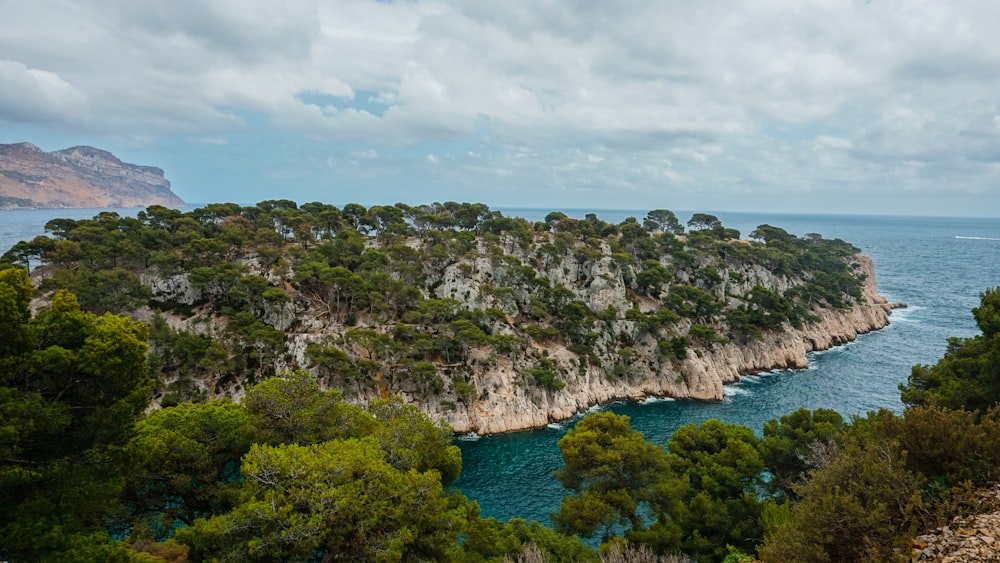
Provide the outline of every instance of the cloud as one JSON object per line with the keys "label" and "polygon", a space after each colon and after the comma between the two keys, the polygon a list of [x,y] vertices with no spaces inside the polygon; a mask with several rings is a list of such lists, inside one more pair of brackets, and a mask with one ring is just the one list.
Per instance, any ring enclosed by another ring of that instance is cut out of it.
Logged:
{"label": "cloud", "polygon": [[114,3],[104,15],[131,41],[151,47],[157,44],[168,44],[176,48],[211,53],[214,60],[229,59],[242,63],[257,63],[279,58],[293,60],[307,57],[313,41],[319,36],[320,23],[315,2],[310,0],[285,0],[278,2],[247,0],[216,0],[209,2],[194,0],[173,0],[169,2],[149,4],[129,2]]}
{"label": "cloud", "polygon": [[16,122],[57,122],[80,123],[87,119],[88,105],[86,96],[56,73],[28,67],[20,62],[0,59],[0,119]]}
{"label": "cloud", "polygon": [[848,149],[853,147],[853,143],[848,139],[826,135],[820,135],[816,137],[816,144],[817,148],[838,149]]}
{"label": "cloud", "polygon": [[432,0],[419,2],[223,0],[209,3],[187,0],[164,3],[35,0],[8,5],[0,35],[0,120],[114,139],[125,137],[148,143],[176,134],[195,142],[252,137],[263,146],[278,137],[289,144],[288,154],[317,150],[310,162],[323,163],[327,154],[347,155],[374,177],[373,167],[424,173],[434,185],[466,190],[490,177],[488,195],[567,194],[616,202],[623,193],[637,201],[658,202],[666,192],[693,202],[757,193],[803,195],[888,190],[997,193],[1000,146],[1000,43],[993,40],[1000,4],[984,0],[915,3],[904,0],[818,0],[814,2],[709,0],[695,4],[643,1],[616,3],[491,3]]}
{"label": "cloud", "polygon": [[355,158],[361,160],[372,160],[378,158],[378,152],[374,149],[370,148],[365,150],[352,152],[351,155]]}
{"label": "cloud", "polygon": [[210,145],[229,145],[229,140],[225,138],[221,137],[211,136],[203,136],[201,137],[189,137],[188,140],[193,143],[197,144]]}

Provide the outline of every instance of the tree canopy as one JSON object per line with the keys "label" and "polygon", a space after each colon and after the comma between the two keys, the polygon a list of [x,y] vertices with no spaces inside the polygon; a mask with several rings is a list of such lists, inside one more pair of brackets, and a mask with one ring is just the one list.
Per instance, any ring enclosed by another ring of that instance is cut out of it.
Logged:
{"label": "tree canopy", "polygon": [[121,451],[148,402],[152,384],[145,361],[148,333],[145,326],[124,317],[107,314],[100,316],[81,311],[74,295],[64,291],[57,292],[49,305],[32,318],[28,308],[31,286],[23,269],[0,270],[0,325],[5,329],[0,351],[0,500],[6,509],[0,512],[0,558],[48,559],[69,549],[81,559],[107,557],[108,533],[99,527],[108,505],[117,499],[122,486],[120,477],[129,460]]}
{"label": "tree canopy", "polygon": [[973,310],[973,315],[982,334],[967,339],[951,338],[944,356],[934,366],[914,365],[907,384],[901,385],[902,399],[908,405],[933,405],[951,408],[964,408],[982,411],[988,410],[1000,400],[1000,289],[990,289],[981,294],[981,304]]}
{"label": "tree canopy", "polygon": [[[502,214],[481,203],[438,202],[420,205],[342,205],[274,199],[251,205],[213,203],[184,212],[153,205],[132,218],[105,211],[90,219],[55,219],[46,224],[46,235],[21,242],[3,256],[9,263],[45,264],[51,271],[38,290],[47,296],[62,288],[75,294],[84,312],[131,314],[149,307],[164,320],[153,322],[151,371],[156,381],[154,405],[241,395],[242,388],[273,376],[284,367],[309,370],[353,398],[417,391],[420,401],[444,401],[460,411],[474,401],[472,357],[485,352],[523,376],[534,396],[564,392],[567,376],[582,362],[593,375],[615,378],[614,366],[628,362],[652,372],[683,353],[659,353],[661,342],[685,342],[696,351],[729,341],[744,342],[815,320],[814,308],[850,306],[860,300],[862,278],[851,267],[851,247],[817,237],[797,237],[763,224],[755,232],[761,242],[744,242],[715,215],[696,212],[688,222],[689,234],[672,210],[659,208],[614,226],[589,213],[582,220],[554,210],[537,223]],[[541,343],[566,346],[576,357],[549,365],[528,352]],[[613,309],[593,299],[595,284],[614,290]],[[308,336],[318,323],[339,337],[315,341]],[[363,340],[392,340],[375,351]],[[414,324],[413,338],[393,338],[407,331]],[[200,322],[212,330],[194,330]]]}

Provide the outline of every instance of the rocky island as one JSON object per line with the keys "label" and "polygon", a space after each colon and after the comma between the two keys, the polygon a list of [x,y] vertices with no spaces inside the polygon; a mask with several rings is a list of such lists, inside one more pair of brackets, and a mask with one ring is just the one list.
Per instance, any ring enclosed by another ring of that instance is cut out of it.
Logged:
{"label": "rocky island", "polygon": [[805,368],[808,351],[826,349],[888,324],[891,306],[877,293],[872,261],[849,243],[812,234],[802,237],[762,224],[745,239],[711,215],[695,214],[684,226],[670,210],[651,210],[642,221],[632,217],[616,226],[590,214],[579,220],[554,211],[539,223],[502,215],[481,204],[455,203],[363,207],[271,200],[252,206],[214,204],[185,213],[155,205],[131,219],[104,212],[90,221],[56,220],[47,225],[48,235],[14,247],[6,260],[42,263],[33,275],[43,297],[60,288],[75,292],[86,309],[127,313],[151,323],[151,364],[158,381],[154,403],[162,406],[226,396],[239,400],[251,384],[287,370],[306,370],[326,388],[335,388],[357,405],[395,394],[461,433],[487,434],[539,427],[609,401],[650,397],[681,397],[712,401],[723,399],[723,386],[745,375],[779,368]]}
{"label": "rocky island", "polygon": [[51,152],[44,152],[32,143],[0,144],[0,209],[35,208],[122,208],[161,205],[171,207],[185,206],[184,202],[171,191],[169,182],[160,168],[124,163],[110,152],[87,146],[78,146]]}

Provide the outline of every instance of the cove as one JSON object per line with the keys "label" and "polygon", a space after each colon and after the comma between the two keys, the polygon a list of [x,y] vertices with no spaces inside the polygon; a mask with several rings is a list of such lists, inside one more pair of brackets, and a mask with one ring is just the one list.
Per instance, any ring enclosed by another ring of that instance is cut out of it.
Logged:
{"label": "cove", "polygon": [[[637,403],[616,403],[599,407],[631,417],[632,426],[657,443],[664,443],[679,426],[713,418],[750,427],[759,434],[765,422],[799,408],[831,408],[848,417],[881,408],[902,410],[897,386],[905,381],[913,364],[934,364],[944,351],[947,337],[977,334],[970,309],[978,304],[980,291],[1000,284],[1000,241],[990,239],[1000,238],[1000,219],[961,218],[781,215],[718,213],[724,224],[745,234],[762,224],[772,224],[798,235],[815,232],[827,238],[841,238],[854,244],[874,259],[879,292],[891,301],[906,302],[909,308],[895,310],[888,327],[831,350],[810,354],[810,369],[772,372],[746,378],[726,388],[724,401],[712,403],[677,400],[656,400]],[[564,491],[550,473],[562,465],[557,442],[580,416],[544,429],[456,441],[463,452],[463,474],[454,486],[481,506],[483,516],[533,519],[549,525],[549,513],[557,510]],[[627,212],[593,211],[609,222],[624,219]],[[515,214],[529,216],[523,209]]]}

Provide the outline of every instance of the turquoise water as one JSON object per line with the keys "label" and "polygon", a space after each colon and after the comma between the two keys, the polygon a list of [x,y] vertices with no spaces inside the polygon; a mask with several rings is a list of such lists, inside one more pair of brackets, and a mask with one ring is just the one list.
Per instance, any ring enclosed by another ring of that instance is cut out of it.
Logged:
{"label": "turquoise water", "polygon": [[[812,355],[809,370],[762,374],[728,387],[723,402],[663,401],[641,404],[613,404],[604,408],[631,417],[632,425],[652,440],[663,444],[678,426],[711,418],[747,425],[759,433],[764,422],[801,407],[835,409],[848,416],[880,408],[901,409],[897,386],[905,381],[912,365],[933,363],[942,355],[949,336],[972,336],[978,332],[970,313],[983,289],[1000,285],[1000,219],[779,215],[716,212],[726,226],[738,229],[745,235],[764,222],[800,235],[812,232],[852,242],[874,259],[879,291],[891,301],[907,302],[909,308],[894,312],[890,327],[861,337],[854,343]],[[515,517],[535,519],[549,525],[549,513],[557,509],[564,492],[550,474],[562,464],[556,444],[573,420],[541,430],[457,441],[463,452],[463,472],[455,487],[480,504],[484,515],[505,519]],[[19,240],[42,234],[45,222],[56,217],[89,218],[101,210],[29,210],[0,212],[0,254]],[[646,211],[594,211],[602,219],[616,224],[632,214],[641,220]],[[550,210],[508,209],[504,213],[539,220]],[[582,218],[589,210],[562,210],[571,216]],[[677,212],[683,222],[691,213]],[[122,214],[134,214],[136,210],[115,210]]]}
{"label": "turquoise water", "polygon": [[[712,418],[745,425],[759,433],[765,421],[799,408],[832,408],[848,416],[882,408],[902,410],[897,386],[906,380],[913,364],[933,364],[944,352],[948,336],[971,336],[979,333],[969,311],[978,304],[980,291],[1000,284],[1000,219],[812,216],[716,213],[727,227],[738,229],[745,235],[764,222],[799,235],[817,231],[827,238],[841,238],[855,244],[874,259],[879,290],[891,301],[905,301],[910,308],[894,311],[890,327],[860,337],[856,342],[811,355],[808,370],[773,372],[743,379],[739,384],[728,387],[723,402],[667,401],[608,405],[605,409],[630,416],[632,425],[656,443],[664,443],[679,426]],[[557,510],[564,491],[550,474],[562,464],[557,444],[573,420],[546,429],[457,441],[463,453],[463,472],[455,486],[480,504],[484,517],[535,519],[549,525],[549,513]],[[632,214],[641,220],[645,212],[597,212],[604,221],[617,222]],[[529,216],[530,210],[518,210],[518,214],[535,220],[546,215]],[[683,222],[689,215],[678,213]]]}

